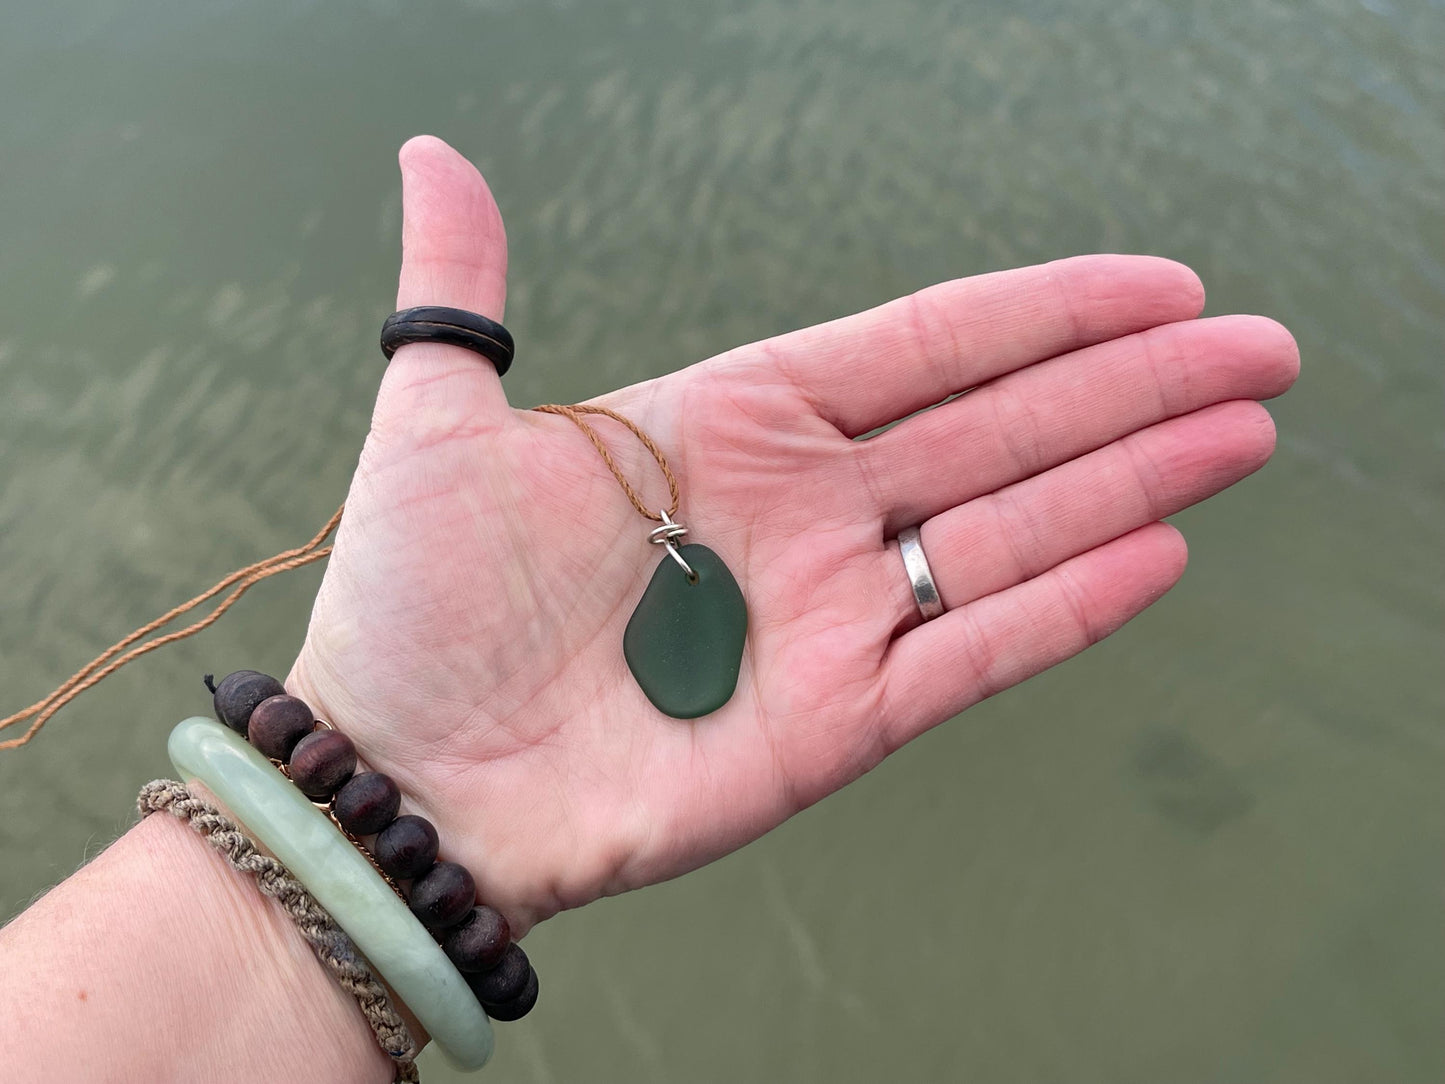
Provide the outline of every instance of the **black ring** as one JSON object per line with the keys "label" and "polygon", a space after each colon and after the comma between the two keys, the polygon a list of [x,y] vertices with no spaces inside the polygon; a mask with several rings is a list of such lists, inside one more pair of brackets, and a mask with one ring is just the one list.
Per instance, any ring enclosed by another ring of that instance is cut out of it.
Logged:
{"label": "black ring", "polygon": [[441,306],[421,306],[395,312],[383,322],[380,339],[381,348],[388,361],[401,346],[417,342],[440,342],[472,350],[491,361],[500,377],[506,374],[514,358],[515,348],[512,336],[501,324],[486,317],[466,310]]}

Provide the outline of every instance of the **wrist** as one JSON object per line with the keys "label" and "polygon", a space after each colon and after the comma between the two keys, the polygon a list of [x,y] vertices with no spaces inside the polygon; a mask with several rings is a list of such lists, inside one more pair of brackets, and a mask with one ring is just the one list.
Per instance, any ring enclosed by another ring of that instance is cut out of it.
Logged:
{"label": "wrist", "polygon": [[[489,1018],[511,1022],[525,1016],[536,1004],[540,982],[505,917],[479,890],[460,849],[442,845],[438,828],[424,812],[402,811],[403,785],[350,733],[401,732],[396,715],[341,713],[293,668],[289,690],[274,677],[251,670],[232,671],[217,682],[208,676],[216,719],[190,718],[175,726],[168,742],[169,756],[184,779],[203,779],[313,895],[408,1006],[457,1067],[480,1068],[493,1052]],[[394,1020],[378,1024],[383,1047],[392,1050],[401,1025]],[[194,807],[174,806],[189,816]]]}
{"label": "wrist", "polygon": [[[0,974],[25,976],[24,984],[0,982],[0,1011],[14,1025],[0,1041],[0,1054],[16,1065],[23,1056],[37,1079],[115,1080],[146,1079],[245,1080],[304,1072],[309,1079],[382,1082],[392,1079],[391,1063],[376,1044],[353,999],[330,978],[281,908],[261,894],[251,878],[229,868],[195,832],[168,815],[151,815],[27,911],[0,934]],[[134,1042],[138,1026],[148,1041]]]}
{"label": "wrist", "polygon": [[401,793],[400,813],[420,815],[435,825],[441,840],[441,857],[466,865],[476,881],[479,898],[505,915],[514,938],[520,939],[536,925],[557,912],[561,906],[528,890],[537,878],[521,854],[492,845],[481,855],[477,826],[458,814],[476,788],[457,772],[447,772],[437,758],[419,756],[393,706],[378,707],[379,701],[334,676],[325,663],[328,652],[314,650],[308,640],[283,682],[288,693],[304,701],[316,714],[353,740],[357,753],[357,771],[380,771],[394,779]]}
{"label": "wrist", "polygon": [[[198,833],[172,818],[152,816],[146,820],[171,821],[175,827],[186,829],[183,838],[199,843],[212,860],[214,878],[228,890],[239,889],[231,903],[238,912],[234,926],[245,929],[256,928],[263,920],[268,931],[274,926],[275,937],[266,943],[279,942],[276,961],[278,974],[287,988],[299,991],[312,988],[314,976],[319,971],[329,993],[341,993],[340,1001],[356,1013],[357,1002],[316,959],[316,951],[301,935],[293,918],[273,899],[263,893],[253,877],[237,872]],[[426,1031],[393,989],[373,969],[373,978],[385,988],[387,996],[406,1024],[420,1050],[430,1040]],[[198,780],[192,780],[186,785],[193,796],[206,802],[236,824],[242,823],[216,794]],[[278,857],[261,841],[247,834],[256,851],[272,858]],[[368,1029],[366,1033],[372,1047],[376,1047],[376,1038]],[[223,900],[213,900],[218,908],[224,906]]]}
{"label": "wrist", "polygon": [[[261,1061],[263,1076],[288,1065],[340,1081],[391,1080],[392,1064],[378,1046],[353,997],[327,973],[290,918],[277,903],[262,894],[252,876],[233,870],[196,832],[170,815],[151,815],[133,831],[145,831],[164,883],[181,888],[182,911],[208,915],[201,928],[185,938],[194,960],[192,973],[209,989],[220,989],[216,1013],[224,1013],[229,1021],[222,1039],[243,1038],[245,1046],[218,1060],[218,1068],[233,1067],[242,1059]],[[197,782],[192,791],[229,815],[224,806]],[[421,1043],[424,1039],[402,1005],[397,1004]],[[261,1052],[251,1052],[261,1036]]]}

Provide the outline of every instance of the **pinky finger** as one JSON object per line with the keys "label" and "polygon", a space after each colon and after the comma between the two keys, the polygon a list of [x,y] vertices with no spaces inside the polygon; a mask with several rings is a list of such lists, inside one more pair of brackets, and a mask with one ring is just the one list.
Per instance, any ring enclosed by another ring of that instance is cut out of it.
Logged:
{"label": "pinky finger", "polygon": [[1061,662],[1110,635],[1165,594],[1181,577],[1188,557],[1183,535],[1167,524],[1154,522],[1073,558],[1028,581],[984,597],[915,628],[894,642],[884,662],[885,687],[882,742],[890,752],[968,707]]}

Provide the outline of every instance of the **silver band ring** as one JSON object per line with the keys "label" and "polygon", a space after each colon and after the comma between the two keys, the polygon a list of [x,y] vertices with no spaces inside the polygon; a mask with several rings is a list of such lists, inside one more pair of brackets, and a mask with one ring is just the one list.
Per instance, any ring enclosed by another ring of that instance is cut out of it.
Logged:
{"label": "silver band ring", "polygon": [[926,557],[921,544],[920,530],[916,525],[901,530],[897,536],[900,552],[915,600],[925,621],[936,618],[945,612]]}

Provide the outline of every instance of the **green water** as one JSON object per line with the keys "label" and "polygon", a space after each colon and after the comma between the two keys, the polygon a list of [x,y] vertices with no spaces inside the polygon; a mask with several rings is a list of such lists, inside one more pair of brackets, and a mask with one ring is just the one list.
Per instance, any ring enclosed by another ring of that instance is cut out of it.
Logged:
{"label": "green water", "polygon": [[[475,159],[493,184],[512,237],[508,321],[523,347],[507,386],[514,402],[571,401],[954,276],[1097,249],[1161,253],[1190,262],[1210,287],[1210,312],[1263,311],[1296,331],[1306,364],[1301,384],[1276,406],[1281,450],[1266,472],[1177,521],[1191,542],[1191,571],[1167,600],[1107,644],[929,734],[853,787],[709,870],[548,922],[527,939],[546,986],[535,1018],[502,1029],[491,1081],[1435,1082],[1445,1076],[1445,927],[1441,921],[1442,802],[1442,333],[1445,329],[1445,8],[1436,0],[980,2],[488,3],[77,0],[7,7],[0,20],[0,682],[4,711],[28,703],[123,633],[238,566],[306,539],[344,496],[382,366],[374,334],[393,297],[399,221],[395,148],[411,133],[437,132]],[[0,918],[8,916],[125,826],[138,784],[165,771],[165,732],[207,704],[199,674],[247,666],[284,673],[301,637],[318,569],[261,586],[215,629],[123,672],[64,712],[32,748],[0,756]]]}

